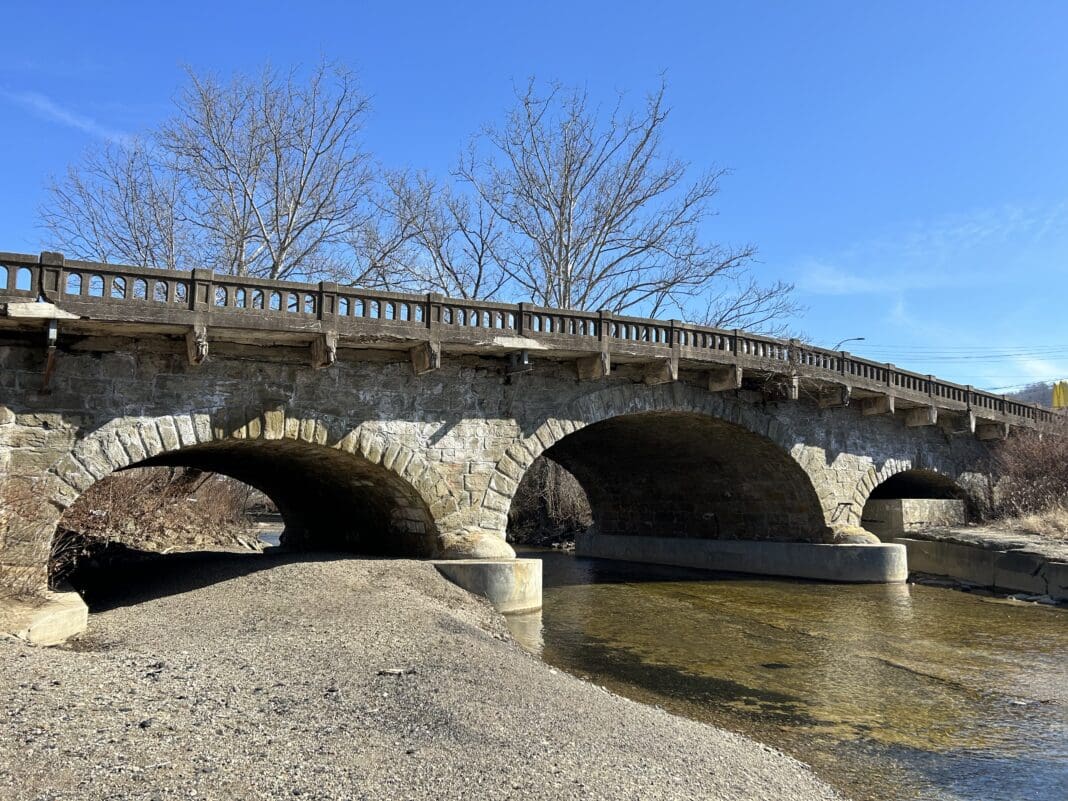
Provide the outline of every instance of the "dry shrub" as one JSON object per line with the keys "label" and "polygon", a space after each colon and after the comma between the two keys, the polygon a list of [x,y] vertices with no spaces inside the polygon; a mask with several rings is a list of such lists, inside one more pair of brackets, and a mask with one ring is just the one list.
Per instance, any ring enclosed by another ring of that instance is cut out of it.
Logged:
{"label": "dry shrub", "polygon": [[586,494],[578,481],[571,473],[551,459],[540,457],[533,462],[520,483],[510,508],[508,531],[512,542],[535,545],[547,545],[572,540],[577,532],[585,531],[592,523],[592,515]]}
{"label": "dry shrub", "polygon": [[[13,539],[24,537],[28,534],[27,527],[40,529],[40,524],[33,522],[40,512],[42,494],[38,488],[39,482],[30,477],[8,476],[0,483],[0,550]],[[0,577],[0,598],[30,599],[39,595],[42,588],[40,573],[31,567],[19,568],[8,566]]]}
{"label": "dry shrub", "polygon": [[1029,432],[1021,432],[1000,443],[994,454],[994,469],[997,479],[995,505],[1001,516],[1021,516],[1037,513],[1068,504],[1068,437],[1044,436]]}
{"label": "dry shrub", "polygon": [[1058,539],[1068,539],[1068,437],[1044,436],[1024,431],[1000,443],[994,454],[995,485],[992,499],[995,514],[1006,525],[1041,536]]}
{"label": "dry shrub", "polygon": [[53,543],[50,573],[53,582],[67,576],[82,562],[115,544],[138,551],[161,552],[249,546],[256,539],[246,512],[254,493],[250,487],[228,477],[186,468],[136,468],[113,474],[90,487],[62,516]]}

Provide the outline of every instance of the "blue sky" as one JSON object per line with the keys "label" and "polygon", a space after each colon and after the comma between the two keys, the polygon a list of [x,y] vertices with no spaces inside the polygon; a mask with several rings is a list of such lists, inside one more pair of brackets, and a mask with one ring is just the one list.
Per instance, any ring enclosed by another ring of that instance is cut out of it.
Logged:
{"label": "blue sky", "polygon": [[621,88],[639,98],[666,73],[672,109],[666,144],[697,168],[729,166],[708,237],[759,247],[759,275],[795,282],[807,312],[796,324],[809,340],[829,346],[846,337],[866,337],[848,347],[858,353],[977,386],[996,388],[1068,375],[1068,4],[1059,2],[979,3],[736,2],[342,3],[261,3],[91,3],[8,4],[3,10],[6,48],[0,63],[0,172],[0,250],[38,251],[44,236],[35,224],[45,182],[96,140],[150,128],[167,116],[184,67],[221,72],[314,63],[323,55],[356,68],[374,102],[364,141],[382,163],[447,172],[467,138],[481,123],[501,118],[514,84],[531,75],[584,86],[607,102]]}

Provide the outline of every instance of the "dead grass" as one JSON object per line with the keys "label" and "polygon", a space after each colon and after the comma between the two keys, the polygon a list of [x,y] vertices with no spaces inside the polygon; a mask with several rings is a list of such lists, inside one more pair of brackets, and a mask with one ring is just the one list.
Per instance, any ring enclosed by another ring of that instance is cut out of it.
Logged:
{"label": "dead grass", "polygon": [[1006,522],[1024,532],[1045,538],[1068,542],[1068,505],[1057,505],[1043,511],[1023,516]]}

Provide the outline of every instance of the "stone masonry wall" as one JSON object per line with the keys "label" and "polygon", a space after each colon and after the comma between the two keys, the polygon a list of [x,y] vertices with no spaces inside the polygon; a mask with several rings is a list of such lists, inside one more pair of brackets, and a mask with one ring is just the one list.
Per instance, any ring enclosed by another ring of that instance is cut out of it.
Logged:
{"label": "stone masonry wall", "polygon": [[[638,370],[619,369],[602,381],[578,382],[573,363],[536,362],[534,372],[506,379],[503,359],[446,356],[440,369],[415,377],[405,354],[341,351],[336,365],[312,370],[304,348],[238,346],[212,342],[211,356],[199,367],[188,364],[183,341],[154,337],[143,341],[113,340],[108,351],[69,350],[59,353],[49,393],[41,393],[44,356],[39,346],[10,342],[0,346],[0,491],[10,498],[32,495],[32,504],[7,502],[0,517],[0,570],[8,577],[41,579],[57,517],[86,487],[117,469],[151,459],[187,464],[205,445],[226,456],[226,443],[256,441],[300,444],[302,465],[320,464],[333,489],[317,502],[330,507],[347,493],[376,505],[399,530],[434,540],[426,551],[450,557],[471,554],[471,540],[494,538],[501,556],[509,504],[523,472],[537,456],[587,425],[627,415],[677,413],[723,421],[722,432],[744,429],[761,448],[738,447],[721,470],[717,492],[724,493],[722,469],[730,480],[749,487],[747,499],[773,488],[776,469],[805,476],[808,484],[789,497],[811,497],[824,524],[858,523],[867,495],[876,484],[901,470],[920,468],[936,471],[966,485],[975,479],[986,449],[973,436],[948,434],[938,427],[906,428],[897,417],[866,417],[853,408],[822,409],[805,402],[764,403],[750,392],[710,393],[701,387],[701,376],[682,374],[679,382],[646,387]],[[247,476],[284,473],[285,461],[272,462],[281,451],[264,446],[231,463],[260,459]],[[314,518],[345,528],[347,516],[320,509]],[[702,466],[693,460],[679,467],[678,482],[687,482]],[[673,470],[670,451],[655,459],[658,476]],[[628,472],[640,486],[643,460],[633,460]],[[598,470],[587,467],[584,483],[597,482]],[[372,466],[349,474],[346,464]],[[799,526],[807,511],[795,509]]]}

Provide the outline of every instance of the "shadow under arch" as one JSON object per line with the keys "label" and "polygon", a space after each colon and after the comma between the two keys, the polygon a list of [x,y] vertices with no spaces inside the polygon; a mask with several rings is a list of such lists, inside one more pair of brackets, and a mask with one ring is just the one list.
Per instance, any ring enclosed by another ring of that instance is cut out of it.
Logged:
{"label": "shadow under arch", "polygon": [[821,503],[806,471],[776,443],[741,426],[706,414],[677,411],[649,411],[620,415],[587,425],[561,437],[541,454],[571,471],[586,492],[597,533],[692,538],[822,541],[826,528]]}
{"label": "shadow under arch", "polygon": [[438,531],[431,512],[417,491],[393,472],[357,454],[299,440],[234,440],[209,442],[169,451],[128,467],[187,467],[230,476],[263,492],[276,504],[285,526],[281,543],[301,547],[351,550],[366,554],[419,557],[431,556],[436,547]]}
{"label": "shadow under arch", "polygon": [[908,535],[912,531],[947,525],[958,525],[966,523],[971,512],[969,508],[969,496],[965,488],[949,476],[931,469],[908,468],[893,472],[871,487],[861,513],[861,526],[883,539],[891,539]]}
{"label": "shadow under arch", "polygon": [[951,478],[941,473],[932,470],[913,468],[894,473],[875,486],[870,493],[867,499],[963,499],[966,494],[963,488]]}

